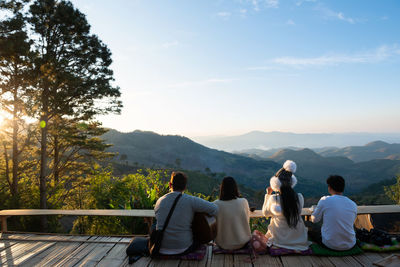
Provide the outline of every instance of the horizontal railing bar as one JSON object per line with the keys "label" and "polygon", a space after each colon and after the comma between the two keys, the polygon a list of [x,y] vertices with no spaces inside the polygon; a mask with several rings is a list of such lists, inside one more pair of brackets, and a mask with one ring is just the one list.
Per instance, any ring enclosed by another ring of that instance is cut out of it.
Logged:
{"label": "horizontal railing bar", "polygon": [[[5,217],[10,216],[26,216],[49,215],[60,215],[83,216],[116,216],[139,217],[155,217],[154,210],[146,209],[120,210],[110,210],[112,209],[102,210],[97,209],[89,210],[65,210],[57,209],[59,210],[47,209],[17,209],[13,210],[1,210],[0,215]],[[370,214],[393,213],[400,213],[400,205],[377,205],[375,206],[358,206],[358,214]],[[256,210],[250,213],[250,217],[256,218],[259,217],[264,217],[261,210]],[[306,216],[313,214],[311,208],[303,208],[301,215]]]}
{"label": "horizontal railing bar", "polygon": [[0,211],[0,216],[15,216],[26,215],[24,216],[31,215],[33,216],[38,215],[61,215],[84,216],[115,216],[148,217],[155,217],[154,210],[134,209],[136,210],[114,210],[110,209],[104,210],[97,209],[89,210],[72,210],[50,209],[16,209],[14,210],[4,210]]}

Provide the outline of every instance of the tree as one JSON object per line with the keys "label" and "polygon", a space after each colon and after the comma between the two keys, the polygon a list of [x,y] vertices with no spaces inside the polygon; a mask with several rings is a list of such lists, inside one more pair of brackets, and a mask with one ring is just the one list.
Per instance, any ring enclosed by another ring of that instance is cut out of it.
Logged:
{"label": "tree", "polygon": [[[37,79],[35,86],[35,112],[40,118],[41,131],[40,164],[40,172],[39,176],[40,186],[40,208],[47,209],[47,186],[49,173],[48,158],[48,137],[49,129],[54,121],[66,118],[72,118],[76,120],[87,121],[93,120],[95,115],[113,112],[119,113],[122,105],[118,98],[120,94],[119,88],[112,85],[113,79],[113,71],[109,68],[112,62],[111,54],[107,46],[100,41],[97,36],[90,33],[90,27],[84,15],[68,1],[46,0],[37,0],[30,4],[27,21],[32,31],[31,33],[36,55],[35,64]],[[42,227],[46,229],[46,221],[43,217]]]}
{"label": "tree", "polygon": [[74,191],[74,187],[78,185],[77,181],[91,173],[93,168],[97,163],[96,161],[105,159],[114,156],[115,153],[105,152],[105,148],[111,147],[98,137],[104,134],[107,130],[101,127],[99,122],[91,122],[87,124],[83,122],[72,120],[63,119],[61,120],[54,120],[49,129],[49,153],[51,154],[49,166],[52,171],[48,176],[49,182],[47,199],[53,207],[60,208],[65,203],[65,199],[71,195]]}
{"label": "tree", "polygon": [[[31,42],[28,37],[25,25],[25,18],[22,12],[23,5],[27,1],[0,1],[0,8],[6,11],[8,15],[0,23],[0,96],[1,108],[11,116],[11,131],[5,130],[3,144],[5,163],[5,176],[10,188],[12,200],[16,208],[19,206],[18,188],[20,171],[20,159],[21,153],[26,150],[26,146],[30,143],[31,130],[27,127],[23,117],[27,115],[26,110],[27,102],[29,99],[29,93],[32,67],[31,60],[32,55],[31,51]],[[11,146],[11,158],[9,155],[9,146]]]}
{"label": "tree", "polygon": [[[7,19],[1,19],[1,65],[3,73],[1,78],[3,108],[8,108],[13,115],[12,147],[13,181],[8,180],[13,192],[17,192],[18,176],[19,150],[17,139],[19,131],[18,120],[23,117],[24,112],[30,117],[38,118],[40,123],[40,145],[39,174],[40,208],[47,208],[48,190],[51,179],[58,181],[62,171],[68,170],[64,166],[73,166],[61,162],[60,149],[67,144],[72,146],[66,152],[72,152],[80,147],[73,157],[65,157],[75,164],[81,163],[82,150],[96,151],[95,146],[102,146],[99,141],[93,142],[95,136],[105,131],[95,122],[95,116],[112,112],[119,113],[122,105],[119,99],[120,94],[119,87],[113,85],[113,73],[110,67],[112,62],[110,50],[101,42],[97,36],[90,33],[90,27],[84,15],[68,1],[62,0],[2,0],[0,4],[1,10],[8,10],[12,15]],[[91,133],[85,134],[77,126],[82,123],[89,125],[96,125]],[[8,151],[8,143],[4,143],[5,161],[9,164]],[[43,216],[42,225],[46,229],[46,220]],[[65,135],[66,131],[71,131],[71,136]],[[10,168],[6,168],[6,174],[10,174]],[[76,170],[68,169],[69,175]]]}

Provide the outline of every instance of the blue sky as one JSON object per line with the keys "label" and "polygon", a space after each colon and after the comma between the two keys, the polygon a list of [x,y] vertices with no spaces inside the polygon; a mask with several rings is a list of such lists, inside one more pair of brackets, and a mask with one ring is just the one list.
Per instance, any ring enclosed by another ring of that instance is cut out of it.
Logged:
{"label": "blue sky", "polygon": [[121,115],[101,117],[104,126],[127,132],[137,129],[153,131],[164,134],[176,134],[190,136],[242,134],[253,130],[303,132],[400,132],[400,1],[378,1],[260,0],[219,0],[211,1],[181,0],[174,1],[132,0],[73,0],[74,5],[86,14],[93,31],[109,46],[113,55],[116,82],[121,88],[124,107]]}

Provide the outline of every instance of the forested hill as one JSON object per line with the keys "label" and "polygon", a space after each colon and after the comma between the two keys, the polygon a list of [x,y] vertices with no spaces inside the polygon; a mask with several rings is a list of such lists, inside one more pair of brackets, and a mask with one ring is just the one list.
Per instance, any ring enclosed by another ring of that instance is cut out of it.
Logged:
{"label": "forested hill", "polygon": [[329,156],[343,156],[348,158],[356,162],[360,162],[365,161],[376,159],[383,159],[400,160],[400,144],[391,144],[381,141],[376,141],[367,144],[363,146],[352,146],[341,148],[329,148],[319,151],[319,154],[326,157]]}
{"label": "forested hill", "polygon": [[324,157],[309,149],[302,149],[298,150],[286,149],[280,150],[267,159],[253,158],[242,155],[233,154],[208,148],[182,136],[162,135],[151,132],[136,131],[129,133],[122,133],[112,129],[102,137],[109,143],[114,145],[109,149],[118,153],[117,160],[131,166],[174,169],[197,170],[206,174],[216,173],[230,175],[236,178],[239,183],[257,190],[265,189],[270,177],[280,168],[285,160],[290,159],[297,162],[298,168],[296,175],[299,179],[299,185],[297,189],[310,195],[320,194],[320,190],[325,188],[325,179],[332,174],[340,174],[346,178],[349,193],[359,192],[369,185],[387,179],[391,179],[400,173],[400,160],[379,159],[356,163],[346,157],[341,156],[329,157]]}
{"label": "forested hill", "polygon": [[130,165],[160,168],[166,167],[171,168],[175,167],[190,170],[199,170],[205,172],[222,173],[233,176],[238,182],[254,188],[265,188],[266,184],[269,179],[282,165],[270,160],[257,160],[247,157],[233,154],[208,148],[192,141],[186,137],[167,135],[160,135],[152,132],[136,131],[128,133],[122,133],[115,130],[111,130],[103,136],[107,143],[113,144],[109,151],[119,152],[119,158]]}
{"label": "forested hill", "polygon": [[298,173],[305,177],[306,177],[319,182],[321,177],[325,177],[330,174],[339,174],[345,177],[349,185],[357,191],[364,188],[370,184],[393,178],[400,174],[400,160],[379,159],[375,159],[362,162],[354,162],[346,157],[341,156],[331,157],[324,157],[309,149],[294,150],[288,149],[284,149],[277,152],[269,158],[279,163],[280,163],[289,158],[297,162],[298,164]]}

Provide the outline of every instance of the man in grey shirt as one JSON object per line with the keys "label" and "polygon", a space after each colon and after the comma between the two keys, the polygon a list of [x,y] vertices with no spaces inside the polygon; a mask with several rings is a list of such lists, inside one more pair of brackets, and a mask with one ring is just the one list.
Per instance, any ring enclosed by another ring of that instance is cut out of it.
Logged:
{"label": "man in grey shirt", "polygon": [[204,212],[214,217],[217,213],[218,209],[215,204],[193,196],[183,194],[183,192],[186,188],[187,178],[185,174],[181,172],[172,172],[169,185],[171,192],[161,197],[155,205],[156,229],[163,229],[165,221],[172,206],[176,198],[180,193],[182,196],[178,201],[166,229],[165,229],[161,246],[160,253],[169,255],[184,254],[189,252],[194,249],[196,244],[193,243],[192,223],[195,212]]}

